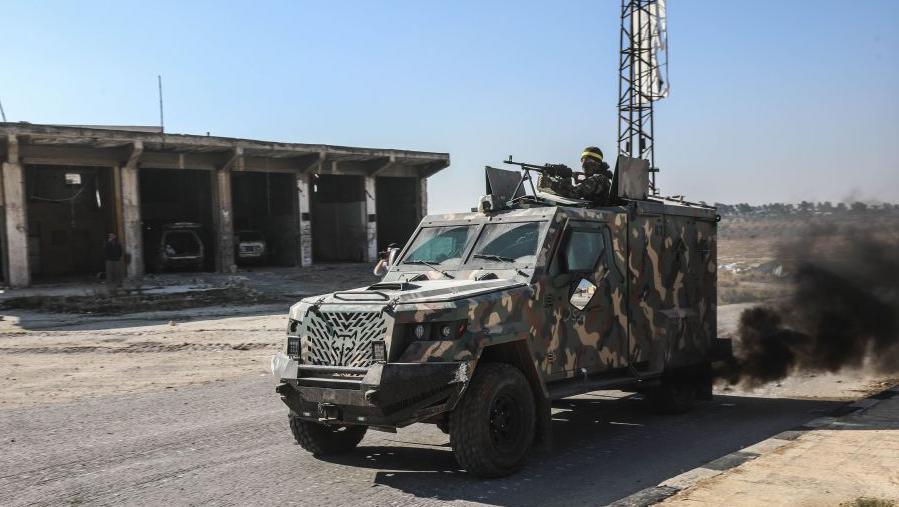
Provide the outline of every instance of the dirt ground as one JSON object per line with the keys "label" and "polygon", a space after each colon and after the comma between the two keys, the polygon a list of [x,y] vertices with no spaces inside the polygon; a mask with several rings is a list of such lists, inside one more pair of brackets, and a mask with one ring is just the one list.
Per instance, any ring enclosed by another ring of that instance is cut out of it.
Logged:
{"label": "dirt ground", "polygon": [[859,235],[869,235],[893,243],[899,242],[899,218],[894,214],[868,214],[858,216],[848,215],[836,217],[818,216],[726,217],[719,223],[718,248],[718,304],[755,303],[781,298],[789,294],[790,288],[789,279],[792,268],[801,261],[817,256],[826,257],[835,251],[852,251],[845,246]]}
{"label": "dirt ground", "polygon": [[252,373],[265,374],[268,370],[267,360],[280,344],[285,325],[285,305],[271,305],[220,311],[188,316],[187,312],[166,312],[128,318],[50,320],[46,314],[28,312],[6,315],[0,325],[0,377],[6,387],[0,391],[0,408],[39,404],[112,394],[126,394],[144,390],[177,388],[185,385],[220,381]]}
{"label": "dirt ground", "polygon": [[[369,264],[342,264],[292,270],[254,271],[235,276],[217,275],[192,275],[187,279],[172,275],[148,280],[142,294],[126,297],[143,299],[146,312],[127,311],[135,303],[105,294],[102,286],[78,287],[79,294],[70,286],[36,288],[51,295],[22,299],[18,290],[0,299],[0,377],[4,386],[0,391],[0,409],[159,389],[175,389],[187,385],[218,382],[251,374],[270,375],[269,359],[282,344],[289,304],[304,296],[364,285],[375,281]],[[68,313],[48,312],[55,302],[63,304]]]}

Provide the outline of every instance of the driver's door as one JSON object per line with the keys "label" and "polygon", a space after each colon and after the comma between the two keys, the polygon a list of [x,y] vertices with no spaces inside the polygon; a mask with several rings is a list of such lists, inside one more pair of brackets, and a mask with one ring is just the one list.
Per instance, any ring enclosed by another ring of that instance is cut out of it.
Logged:
{"label": "driver's door", "polygon": [[564,378],[591,374],[627,366],[627,332],[620,324],[619,314],[623,311],[623,279],[613,262],[611,237],[608,229],[602,222],[580,222],[570,222],[563,235],[561,244],[554,257],[550,272],[554,319],[553,334],[549,349],[551,378]]}

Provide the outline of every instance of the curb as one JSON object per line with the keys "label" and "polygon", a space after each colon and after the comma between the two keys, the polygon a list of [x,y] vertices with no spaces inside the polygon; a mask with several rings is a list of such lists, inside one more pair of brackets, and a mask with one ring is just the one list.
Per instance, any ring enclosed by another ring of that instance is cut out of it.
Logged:
{"label": "curb", "polygon": [[757,443],[721,457],[669,479],[655,486],[649,487],[609,504],[608,507],[646,507],[656,504],[701,481],[716,476],[772,451],[789,444],[805,433],[830,425],[840,418],[872,407],[884,400],[899,396],[899,384],[862,399],[849,403],[837,408],[828,415],[817,418],[790,430],[784,431]]}

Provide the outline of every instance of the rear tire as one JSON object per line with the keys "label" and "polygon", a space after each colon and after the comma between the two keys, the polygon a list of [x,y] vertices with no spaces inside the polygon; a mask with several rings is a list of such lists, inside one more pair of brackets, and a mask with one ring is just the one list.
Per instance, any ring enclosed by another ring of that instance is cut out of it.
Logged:
{"label": "rear tire", "polygon": [[534,400],[529,384],[521,371],[511,365],[499,363],[487,363],[479,366],[464,395],[451,414],[449,422],[450,442],[458,463],[471,474],[484,478],[502,477],[513,473],[523,465],[534,438],[536,418]]}
{"label": "rear tire", "polygon": [[291,430],[296,441],[302,448],[316,456],[346,452],[355,448],[363,438],[367,430],[366,426],[348,426],[326,425],[304,420],[290,414],[289,419]]}

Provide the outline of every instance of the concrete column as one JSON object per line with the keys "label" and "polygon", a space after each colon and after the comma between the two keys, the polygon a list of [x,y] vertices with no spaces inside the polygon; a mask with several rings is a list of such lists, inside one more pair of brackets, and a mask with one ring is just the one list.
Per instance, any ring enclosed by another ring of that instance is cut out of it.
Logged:
{"label": "concrete column", "polygon": [[419,219],[420,219],[427,215],[428,202],[427,183],[427,178],[421,176],[419,179]]}
{"label": "concrete column", "polygon": [[312,227],[310,213],[310,175],[303,173],[296,175],[296,181],[298,200],[299,250],[299,262],[300,266],[309,266],[313,264],[312,245]]}
{"label": "concrete column", "polygon": [[121,225],[122,233],[121,237],[128,262],[126,266],[128,279],[134,281],[138,280],[143,276],[144,272],[142,219],[140,205],[139,173],[138,168],[139,160],[143,150],[142,142],[138,141],[134,144],[131,155],[126,163],[120,169],[121,188],[120,192],[121,198]]}
{"label": "concrete column", "polygon": [[372,176],[366,176],[364,185],[365,187],[366,228],[366,262],[374,262],[377,260],[377,227],[376,204],[376,177]]}
{"label": "concrete column", "polygon": [[9,135],[7,145],[7,160],[2,164],[3,182],[3,199],[5,207],[5,223],[8,271],[7,276],[7,282],[12,287],[26,287],[30,285],[31,277],[29,262],[27,210],[27,202],[25,196],[25,175],[24,168],[19,159],[18,141],[15,136]]}
{"label": "concrete column", "polygon": [[0,159],[0,274],[2,272],[3,280],[8,280],[8,275],[9,271],[7,250],[6,247],[7,243],[6,234],[6,220],[3,184],[3,161]]}
{"label": "concrete column", "polygon": [[230,169],[221,169],[214,171],[215,185],[214,214],[216,228],[215,232],[217,248],[216,269],[221,272],[234,272],[236,268],[234,252],[234,234],[232,208],[231,173]]}

